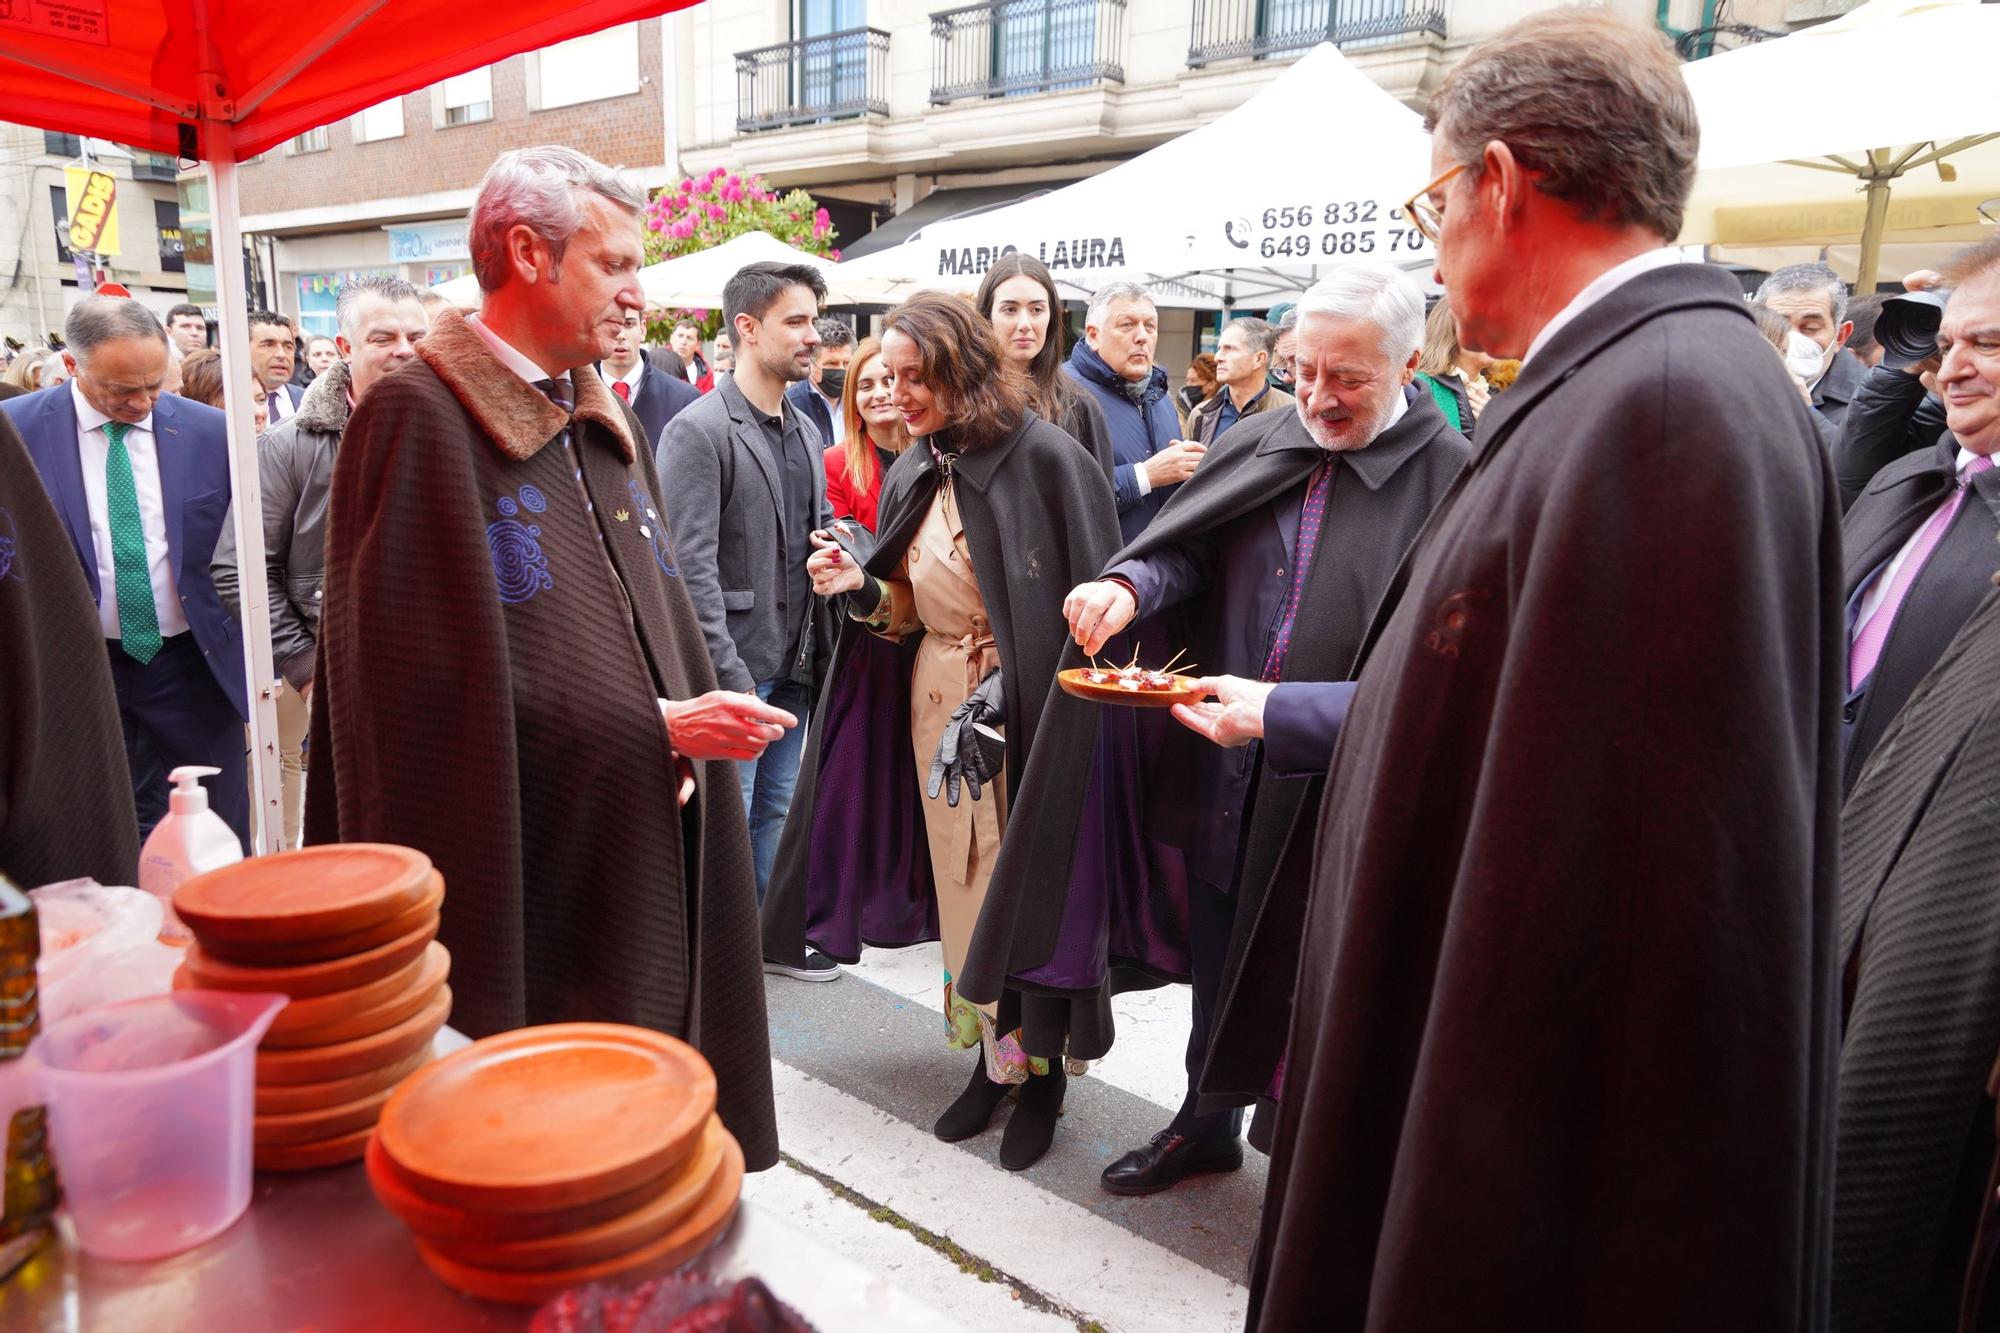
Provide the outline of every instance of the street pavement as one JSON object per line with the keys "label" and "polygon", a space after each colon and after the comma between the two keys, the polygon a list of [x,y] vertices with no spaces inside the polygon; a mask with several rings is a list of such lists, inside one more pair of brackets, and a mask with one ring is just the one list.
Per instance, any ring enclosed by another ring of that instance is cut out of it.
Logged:
{"label": "street pavement", "polygon": [[1123,1199],[1101,1189],[1102,1168],[1167,1124],[1183,1093],[1189,993],[1180,985],[1117,998],[1117,1046],[1085,1077],[1071,1080],[1054,1148],[1027,1172],[1007,1173],[995,1160],[1011,1102],[1004,1104],[987,1133],[953,1146],[937,1141],[930,1126],[971,1074],[973,1055],[945,1047],[938,947],[870,951],[847,975],[827,985],[766,978],[783,1166],[750,1180],[745,1193],[860,1265],[974,1333],[1055,1333],[1067,1329],[1130,1333],[1231,1333],[1242,1326],[1247,1266],[1265,1179],[1265,1158],[1246,1146],[1246,1166],[1234,1174],[1199,1177],[1151,1198]]}

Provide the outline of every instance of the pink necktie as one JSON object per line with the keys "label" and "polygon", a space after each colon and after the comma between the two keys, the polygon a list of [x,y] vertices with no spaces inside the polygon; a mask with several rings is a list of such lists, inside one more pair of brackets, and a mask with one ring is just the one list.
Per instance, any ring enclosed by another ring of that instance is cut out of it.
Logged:
{"label": "pink necktie", "polygon": [[1875,667],[1901,604],[1930,555],[1953,521],[1969,489],[1971,477],[1993,466],[1992,458],[1979,456],[1966,465],[1952,493],[1930,518],[1897,571],[1894,579],[1882,600],[1853,641],[1850,656],[1850,690],[1858,688],[1869,676]]}

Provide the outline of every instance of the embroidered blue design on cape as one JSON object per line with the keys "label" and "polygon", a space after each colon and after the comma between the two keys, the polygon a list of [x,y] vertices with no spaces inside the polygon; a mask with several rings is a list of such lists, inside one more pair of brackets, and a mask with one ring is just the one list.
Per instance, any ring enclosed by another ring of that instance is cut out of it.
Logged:
{"label": "embroidered blue design on cape", "polygon": [[523,522],[515,517],[524,503],[532,512],[543,512],[547,503],[535,487],[522,487],[520,504],[513,497],[503,496],[496,501],[496,510],[503,516],[487,526],[487,538],[499,596],[503,603],[518,604],[529,600],[541,591],[552,589],[554,582],[547,557],[539,543],[540,528]]}
{"label": "embroidered blue design on cape", "polygon": [[628,478],[628,493],[631,499],[634,513],[647,516],[647,521],[641,526],[649,530],[652,552],[657,564],[668,577],[678,578],[679,574],[665,526],[664,519],[648,506],[639,480]]}
{"label": "embroidered blue design on cape", "polygon": [[17,582],[25,582],[25,575],[17,566],[18,541],[17,528],[8,508],[0,507],[0,580],[12,579]]}

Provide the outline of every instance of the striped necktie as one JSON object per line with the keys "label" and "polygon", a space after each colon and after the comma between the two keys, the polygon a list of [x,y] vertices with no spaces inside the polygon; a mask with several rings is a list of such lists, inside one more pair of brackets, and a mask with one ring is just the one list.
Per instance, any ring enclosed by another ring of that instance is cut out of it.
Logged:
{"label": "striped necktie", "polygon": [[107,519],[114,553],[115,593],[118,610],[122,651],[142,665],[151,662],[163,643],[153,591],[131,457],[124,440],[129,425],[109,420],[103,427],[108,443],[106,466]]}

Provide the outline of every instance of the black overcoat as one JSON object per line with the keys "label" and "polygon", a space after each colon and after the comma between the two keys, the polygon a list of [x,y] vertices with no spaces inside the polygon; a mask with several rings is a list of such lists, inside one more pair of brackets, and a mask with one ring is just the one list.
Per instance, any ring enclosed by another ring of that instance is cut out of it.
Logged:
{"label": "black overcoat", "polygon": [[[958,508],[1002,664],[1010,819],[986,900],[1008,922],[1023,903],[1061,915],[1098,733],[1098,709],[1062,693],[1053,683],[1058,663],[1071,646],[1060,607],[1070,588],[1094,575],[1114,548],[1118,529],[1110,486],[1094,457],[1063,431],[1031,415],[1005,439],[955,456]],[[847,839],[912,837],[909,821],[918,773],[907,746],[887,786],[871,778],[871,810],[821,810],[822,767],[844,744],[821,718],[866,726],[869,718],[836,705],[867,629],[846,618],[805,752],[763,913],[764,949],[773,960],[800,962],[807,943],[815,820],[848,819]],[[932,449],[921,441],[900,455],[884,479],[875,548],[863,567],[878,578],[893,574],[936,495],[941,475]],[[998,1002],[1012,970],[983,914],[956,989],[976,1003]],[[1031,1024],[1029,1037],[1070,1038],[1077,1058],[1095,1058],[1109,1039],[1108,1010],[1092,990],[1077,1032],[1066,1018]],[[910,884],[836,884],[828,888],[845,896],[879,893],[913,897],[929,886],[927,857],[881,857],[877,864],[907,864]],[[852,950],[835,944],[830,955],[851,962]],[[1063,1051],[1033,1048],[1030,1053],[1053,1057]],[[906,825],[901,834],[876,822]],[[900,696],[907,727],[907,687]]]}
{"label": "black overcoat", "polygon": [[1837,713],[1842,659],[1838,509],[1830,466],[1799,394],[1759,342],[1733,277],[1707,266],[1675,265],[1631,277],[1560,329],[1483,416],[1473,459],[1413,549],[1375,623],[1321,809],[1278,1127],[1251,1290],[1249,1325],[1256,1330],[1743,1330],[1820,1329],[1826,1317],[1836,979]]}
{"label": "black overcoat", "polygon": [[[1470,443],[1450,426],[1428,393],[1418,391],[1402,418],[1365,449],[1332,454],[1337,469],[1281,678],[1287,681],[1350,680],[1363,634],[1404,554],[1470,455]],[[1222,998],[1203,1083],[1207,1106],[1246,1105],[1265,1093],[1283,1051],[1285,1022],[1270,1022],[1266,1004],[1243,1001],[1254,1020],[1231,1025],[1232,995],[1239,986],[1288,1007],[1305,907],[1306,865],[1325,775],[1280,777],[1259,761],[1235,885],[1238,904],[1219,994]],[[1304,487],[1326,455],[1290,407],[1246,418],[1225,435],[1142,535],[1111,559],[1110,566],[1196,543],[1245,515],[1260,516],[1284,503],[1297,510]],[[1231,591],[1271,570],[1217,570],[1207,591],[1165,614],[1170,643],[1204,665],[1224,661],[1222,644],[1242,636],[1235,620],[1253,597]],[[1152,824],[1230,841],[1232,857],[1242,815],[1213,830],[1202,823],[1208,812],[1171,808],[1190,788],[1181,780],[1157,789]],[[1182,776],[1239,757],[1174,724],[1162,750],[1163,770]],[[1289,847],[1292,861],[1277,893],[1267,896]]]}
{"label": "black overcoat", "polygon": [[1835,1328],[1861,1333],[1909,1333],[1956,1328],[1960,1291],[1992,1157],[1994,1118],[1986,1083],[2000,1042],[2000,825],[1992,813],[1993,794],[2000,783],[2000,593],[1988,594],[1885,733],[1843,810],[1841,939],[1847,1006],[1840,1066],[1833,1286]]}

